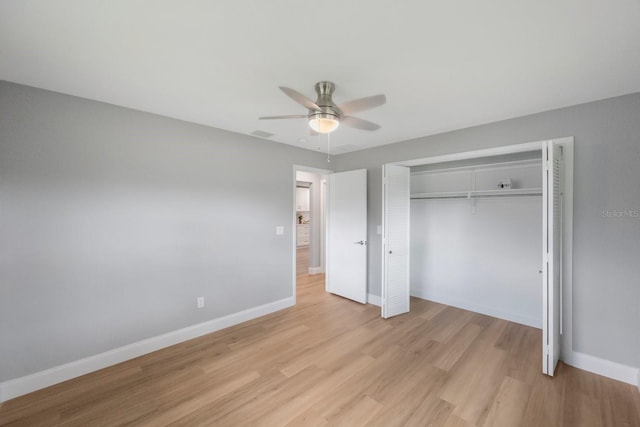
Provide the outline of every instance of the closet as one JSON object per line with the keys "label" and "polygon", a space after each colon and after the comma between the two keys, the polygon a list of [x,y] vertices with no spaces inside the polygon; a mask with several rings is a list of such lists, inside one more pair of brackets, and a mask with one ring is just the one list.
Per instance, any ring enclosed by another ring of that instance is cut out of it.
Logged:
{"label": "closet", "polygon": [[542,227],[543,193],[542,150],[528,152],[411,167],[410,184],[410,291],[413,296],[505,319],[538,328],[542,327],[543,307],[541,287],[542,279]]}

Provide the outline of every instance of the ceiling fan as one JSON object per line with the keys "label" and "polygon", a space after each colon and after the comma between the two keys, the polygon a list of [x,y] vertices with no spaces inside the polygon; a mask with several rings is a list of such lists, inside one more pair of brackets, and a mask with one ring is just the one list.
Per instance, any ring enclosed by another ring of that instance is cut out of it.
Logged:
{"label": "ceiling fan", "polygon": [[386,103],[386,97],[382,94],[361,98],[337,105],[332,101],[332,95],[335,89],[334,83],[327,81],[322,81],[315,84],[315,89],[318,99],[314,102],[300,93],[293,89],[281,86],[279,88],[292,99],[309,110],[308,114],[259,117],[260,120],[306,118],[312,131],[318,133],[329,133],[335,131],[340,123],[354,128],[369,131],[374,131],[380,128],[378,124],[352,116],[352,114],[377,107]]}

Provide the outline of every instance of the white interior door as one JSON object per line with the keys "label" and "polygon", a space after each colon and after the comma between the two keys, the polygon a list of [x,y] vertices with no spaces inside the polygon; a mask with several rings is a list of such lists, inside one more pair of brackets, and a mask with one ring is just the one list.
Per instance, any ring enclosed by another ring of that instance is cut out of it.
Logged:
{"label": "white interior door", "polygon": [[409,312],[410,306],[409,262],[410,204],[410,171],[408,167],[392,165],[383,165],[384,188],[383,195],[383,258],[382,317],[387,318]]}
{"label": "white interior door", "polygon": [[361,303],[367,302],[367,192],[366,169],[352,171],[330,174],[329,179],[329,196],[327,220],[328,233],[327,246],[327,271],[326,275],[327,291]]}
{"label": "white interior door", "polygon": [[560,145],[546,141],[543,150],[543,356],[543,373],[553,376],[559,359],[560,350],[561,316],[561,291],[562,242],[561,238],[562,234],[561,224],[562,212],[562,150]]}

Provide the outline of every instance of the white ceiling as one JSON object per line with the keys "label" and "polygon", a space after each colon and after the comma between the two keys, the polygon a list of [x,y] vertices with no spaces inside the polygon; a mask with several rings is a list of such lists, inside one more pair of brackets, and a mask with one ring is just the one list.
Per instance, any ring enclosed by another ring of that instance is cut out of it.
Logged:
{"label": "white ceiling", "polygon": [[383,126],[375,133],[341,127],[331,135],[332,153],[346,152],[585,102],[640,91],[640,0],[430,0],[311,1],[307,0],[161,0],[56,1],[0,0],[0,79],[110,103],[246,134],[259,130],[275,134],[271,140],[315,150],[326,147],[326,136],[309,137],[306,120],[258,121],[258,115],[303,114],[307,112],[278,90],[279,85],[289,86],[315,100],[314,82],[331,79],[337,87],[334,99],[337,103],[380,93],[387,94],[387,105],[355,115]]}

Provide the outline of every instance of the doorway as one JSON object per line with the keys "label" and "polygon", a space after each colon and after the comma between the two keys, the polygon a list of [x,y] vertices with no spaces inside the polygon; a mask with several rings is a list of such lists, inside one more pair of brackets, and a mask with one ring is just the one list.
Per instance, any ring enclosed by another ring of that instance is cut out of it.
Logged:
{"label": "doorway", "polygon": [[294,169],[294,186],[293,227],[293,296],[297,295],[301,289],[313,287],[325,287],[326,206],[327,188],[327,178],[332,171],[296,165]]}
{"label": "doorway", "polygon": [[[334,173],[330,171],[294,165],[293,186],[293,236],[292,241],[293,253],[292,274],[293,294],[295,298],[302,285],[324,286],[326,292],[364,304],[367,302],[367,169],[362,169]],[[298,204],[296,198],[298,193],[302,195],[308,194],[309,199],[308,208],[305,200]],[[309,236],[297,235],[298,228]],[[297,208],[309,209],[308,213]]]}

